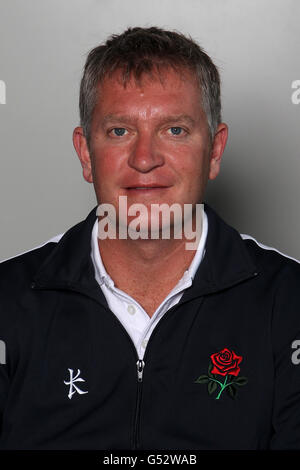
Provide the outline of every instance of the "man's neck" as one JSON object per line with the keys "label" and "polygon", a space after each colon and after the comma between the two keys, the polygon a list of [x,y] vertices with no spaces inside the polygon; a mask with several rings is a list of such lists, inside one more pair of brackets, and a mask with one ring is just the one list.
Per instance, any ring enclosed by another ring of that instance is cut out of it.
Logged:
{"label": "man's neck", "polygon": [[[159,306],[176,285],[190,266],[196,252],[198,244],[193,242],[193,250],[185,248],[188,240],[184,239],[160,239],[156,240],[146,239],[112,239],[98,240],[98,246],[103,264],[107,272],[113,280],[116,287],[125,292],[137,301],[151,317]],[[201,233],[198,232],[197,239],[199,242]]]}
{"label": "man's neck", "polygon": [[183,239],[159,240],[104,239],[106,240],[98,240],[98,244],[103,264],[105,268],[117,287],[129,285],[137,281],[141,285],[146,287],[150,284],[160,286],[164,283],[177,282],[188,268],[195,254],[196,250],[187,250],[185,245],[187,241]]}

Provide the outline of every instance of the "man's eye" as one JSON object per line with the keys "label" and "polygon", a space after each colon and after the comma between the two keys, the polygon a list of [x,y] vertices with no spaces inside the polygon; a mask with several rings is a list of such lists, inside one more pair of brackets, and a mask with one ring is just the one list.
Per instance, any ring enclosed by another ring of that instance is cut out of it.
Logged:
{"label": "man's eye", "polygon": [[172,127],[167,130],[173,135],[178,135],[183,134],[184,129],[181,127]]}
{"label": "man's eye", "polygon": [[111,132],[116,136],[121,137],[119,136],[124,136],[126,132],[127,132],[125,128],[113,128]]}

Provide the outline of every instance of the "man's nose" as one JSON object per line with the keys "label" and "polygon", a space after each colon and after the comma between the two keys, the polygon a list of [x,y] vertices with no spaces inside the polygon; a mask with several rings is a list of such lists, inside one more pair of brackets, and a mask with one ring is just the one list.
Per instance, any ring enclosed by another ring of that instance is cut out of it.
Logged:
{"label": "man's nose", "polygon": [[128,161],[128,165],[138,171],[143,173],[147,173],[155,168],[164,165],[164,158],[162,152],[160,151],[158,143],[155,139],[155,137],[150,134],[141,134],[137,137],[131,152]]}

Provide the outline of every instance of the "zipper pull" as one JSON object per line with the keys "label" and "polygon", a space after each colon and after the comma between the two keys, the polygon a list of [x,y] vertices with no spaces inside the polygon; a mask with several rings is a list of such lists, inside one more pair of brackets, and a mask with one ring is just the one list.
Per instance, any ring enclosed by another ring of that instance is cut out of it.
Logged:
{"label": "zipper pull", "polygon": [[138,379],[139,382],[142,382],[143,372],[143,371],[145,364],[143,360],[139,359],[136,363],[137,367]]}

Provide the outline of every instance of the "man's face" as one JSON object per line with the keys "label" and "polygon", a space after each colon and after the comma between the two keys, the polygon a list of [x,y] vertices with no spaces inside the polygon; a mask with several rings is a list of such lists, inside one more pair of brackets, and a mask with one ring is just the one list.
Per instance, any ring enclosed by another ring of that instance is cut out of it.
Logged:
{"label": "man's face", "polygon": [[163,81],[143,75],[140,85],[133,78],[124,87],[118,74],[105,80],[100,86],[99,98],[93,113],[91,127],[90,154],[81,132],[81,144],[76,146],[76,137],[74,137],[74,144],[82,164],[85,179],[94,184],[98,203],[111,203],[118,209],[118,196],[127,196],[127,204],[142,203],[149,207],[151,203],[168,204],[178,203],[182,206],[186,203],[193,204],[202,202],[208,178],[213,179],[218,175],[221,156],[226,142],[227,126],[219,130],[219,141],[211,145],[206,117],[201,106],[200,93],[195,77],[187,72],[182,76],[168,68],[163,75]]}

